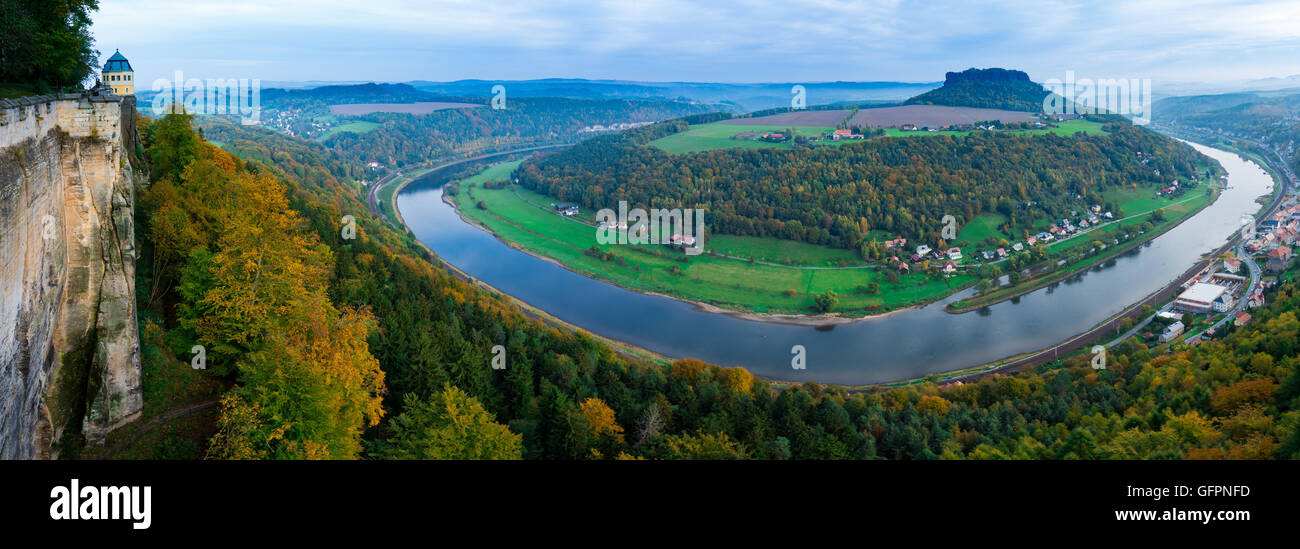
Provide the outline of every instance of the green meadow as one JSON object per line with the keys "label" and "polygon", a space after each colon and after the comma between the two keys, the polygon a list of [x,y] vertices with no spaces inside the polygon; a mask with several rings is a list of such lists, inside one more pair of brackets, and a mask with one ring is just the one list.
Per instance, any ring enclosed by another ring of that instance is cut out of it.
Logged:
{"label": "green meadow", "polygon": [[[687,130],[652,141],[649,145],[674,154],[681,154],[720,149],[789,148],[793,147],[793,142],[773,143],[749,139],[732,139],[735,135],[747,132],[767,133],[772,132],[783,132],[791,128],[769,125],[746,126],[715,123],[693,125]],[[1059,122],[1056,127],[1028,130],[1005,130],[1009,133],[1024,134],[1047,134],[1072,135],[1078,132],[1093,134],[1103,134],[1101,123],[1083,120]],[[954,136],[968,135],[970,131],[906,131],[894,128],[885,128],[885,136],[896,137],[915,137],[945,135]],[[835,129],[834,127],[818,126],[795,126],[795,136],[821,137]],[[815,146],[836,146],[860,141],[856,140],[845,140],[839,141],[823,140],[811,144]]]}
{"label": "green meadow", "polygon": [[380,127],[379,123],[367,121],[355,121],[335,126],[331,128],[316,139],[322,141],[338,133],[346,132],[361,133],[366,133]]}
{"label": "green meadow", "polygon": [[[976,281],[974,276],[963,271],[946,278],[917,273],[889,279],[886,266],[866,263],[853,251],[772,238],[728,235],[709,236],[704,255],[691,257],[670,246],[598,244],[593,211],[569,218],[552,213],[556,199],[514,186],[491,190],[484,187],[487,182],[505,181],[523,160],[494,164],[459,182],[460,191],[452,198],[462,214],[493,231],[500,238],[535,255],[552,258],[574,271],[636,290],[659,293],[729,309],[762,313],[813,314],[815,296],[833,291],[840,301],[832,311],[847,316],[864,316],[933,301]],[[1086,252],[1097,240],[1109,245],[1118,235],[1147,220],[1150,212],[1163,207],[1169,219],[1151,232],[1156,234],[1198,210],[1214,198],[1197,191],[1176,200],[1155,197],[1150,189],[1124,188],[1103,192],[1106,199],[1120,204],[1124,215],[1133,218],[1105,225],[1082,236],[1052,243],[1053,250],[1079,249]],[[972,263],[978,243],[988,237],[1015,239],[1000,230],[1006,219],[1000,214],[982,214],[963,227],[955,244],[968,248]],[[1002,288],[972,301],[1016,295],[1032,288],[1030,280],[1016,288]],[[1081,263],[1062,269],[1070,273],[1092,265],[1113,251],[1086,257]]]}
{"label": "green meadow", "polygon": [[[747,132],[767,133],[772,132],[783,132],[791,128],[771,125],[747,126],[732,125],[717,123],[710,123],[692,126],[687,130],[652,141],[649,145],[674,154],[680,154],[719,149],[738,148],[793,148],[793,142],[774,143],[749,139],[731,139],[735,135]],[[797,126],[793,128],[796,136],[819,137],[834,130],[834,127],[811,126]],[[851,141],[825,141],[819,143],[823,145],[837,145]]]}
{"label": "green meadow", "polygon": [[[555,215],[550,209],[554,199],[515,186],[490,190],[483,187],[484,182],[505,179],[518,162],[497,164],[480,174],[460,181],[460,191],[452,198],[463,215],[485,226],[506,241],[534,254],[555,259],[572,270],[636,290],[654,292],[731,309],[763,313],[813,313],[815,296],[832,290],[839,298],[839,305],[832,311],[848,316],[860,316],[927,302],[969,284],[973,279],[964,273],[950,278],[936,278],[921,274],[903,275],[897,283],[890,283],[881,270],[873,267],[843,269],[834,267],[842,261],[861,266],[851,252],[771,239],[725,236],[709,239],[705,244],[708,251],[747,257],[802,261],[825,268],[805,269],[760,264],[706,254],[692,257],[666,246],[598,245],[593,212],[585,212],[576,219]],[[871,283],[879,284],[880,294],[864,292]],[[595,245],[603,253],[601,258],[586,252]]]}

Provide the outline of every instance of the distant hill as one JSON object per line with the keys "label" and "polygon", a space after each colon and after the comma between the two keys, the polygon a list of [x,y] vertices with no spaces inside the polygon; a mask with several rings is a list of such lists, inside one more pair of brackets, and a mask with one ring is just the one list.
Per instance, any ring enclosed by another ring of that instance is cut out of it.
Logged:
{"label": "distant hill", "polygon": [[1168,98],[1156,102],[1153,108],[1154,119],[1160,123],[1202,135],[1216,135],[1220,137],[1239,138],[1243,137],[1269,144],[1277,149],[1300,169],[1300,155],[1296,145],[1300,142],[1300,94],[1273,95],[1280,92],[1262,92],[1257,94],[1239,93]]}
{"label": "distant hill", "polygon": [[306,89],[264,89],[261,94],[262,101],[276,101],[286,99],[308,99],[324,101],[332,104],[374,102],[400,102],[431,101],[441,98],[433,94],[419,90],[407,84],[366,83],[349,85],[332,85]]}
{"label": "distant hill", "polygon": [[1261,100],[1260,96],[1254,93],[1229,93],[1225,94],[1170,97],[1156,101],[1152,110],[1157,120],[1168,121],[1176,120],[1186,116],[1230,108],[1249,103],[1253,103]]}
{"label": "distant hill", "polygon": [[947,72],[943,86],[908,99],[905,104],[959,106],[1002,109],[1020,111],[1041,111],[1048,92],[1040,85],[1031,81],[1025,72],[998,68],[980,69],[972,68],[961,72]]}
{"label": "distant hill", "polygon": [[796,85],[804,86],[807,107],[839,103],[852,104],[899,101],[936,87],[938,83],[876,82],[844,82],[727,83],[689,82],[658,82],[551,78],[547,79],[509,81],[465,80],[446,82],[413,81],[409,83],[419,90],[445,96],[476,97],[489,97],[491,86],[498,84],[506,86],[508,97],[546,97],[663,100],[684,101],[720,105],[733,112],[740,113],[791,106],[792,88]]}

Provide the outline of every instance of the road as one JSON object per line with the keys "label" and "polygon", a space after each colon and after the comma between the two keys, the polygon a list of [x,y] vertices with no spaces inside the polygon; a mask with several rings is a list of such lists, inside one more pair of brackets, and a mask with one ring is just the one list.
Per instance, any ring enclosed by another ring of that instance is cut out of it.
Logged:
{"label": "road", "polygon": [[378,194],[383,187],[407,172],[419,172],[418,175],[462,164],[496,157],[528,152],[568,147],[573,145],[568,143],[539,146],[484,154],[449,162],[429,168],[424,167],[431,163],[426,162],[395,171],[382,178],[370,187],[367,193],[367,203],[371,213],[379,215],[385,222],[389,221],[379,205]]}
{"label": "road", "polygon": [[[1264,160],[1283,176],[1273,201],[1258,218],[1262,219],[1272,215],[1284,202],[1288,188],[1300,188],[1300,182],[1290,167],[1276,150],[1260,142],[1243,138],[1239,140],[1250,142],[1271,154],[1271,159],[1265,156]],[[1244,251],[1243,242],[1238,241],[1234,250],[1236,257],[1246,265],[1250,271],[1250,282],[1233,309],[1223,318],[1207,329],[1213,329],[1218,333],[1218,328],[1235,319],[1235,313],[1245,309],[1249,297],[1259,285],[1262,277],[1262,272],[1251,256]],[[1108,342],[1106,347],[1112,347],[1138,333],[1155,319],[1155,315],[1151,315],[1126,333]],[[1203,331],[1197,334],[1188,336],[1183,341],[1188,344],[1202,337]],[[1234,238],[1240,239],[1239,235]]]}
{"label": "road", "polygon": [[[1217,334],[1219,328],[1226,323],[1235,319],[1235,313],[1245,309],[1250,296],[1258,286],[1262,277],[1262,271],[1251,256],[1245,253],[1244,244],[1238,243],[1236,250],[1237,257],[1250,269],[1250,282],[1232,310],[1228,314],[1206,330],[1214,329]],[[1184,339],[1185,343],[1190,343],[1202,338],[1203,331],[1195,335],[1189,336]]]}

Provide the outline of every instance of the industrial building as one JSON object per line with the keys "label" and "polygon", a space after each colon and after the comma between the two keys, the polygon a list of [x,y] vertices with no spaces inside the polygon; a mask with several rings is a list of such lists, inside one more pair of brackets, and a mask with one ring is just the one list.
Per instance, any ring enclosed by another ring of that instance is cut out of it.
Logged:
{"label": "industrial building", "polygon": [[1195,313],[1207,313],[1225,307],[1230,307],[1233,298],[1227,291],[1227,287],[1215,284],[1203,283],[1196,283],[1179,295],[1172,305],[1178,309]]}

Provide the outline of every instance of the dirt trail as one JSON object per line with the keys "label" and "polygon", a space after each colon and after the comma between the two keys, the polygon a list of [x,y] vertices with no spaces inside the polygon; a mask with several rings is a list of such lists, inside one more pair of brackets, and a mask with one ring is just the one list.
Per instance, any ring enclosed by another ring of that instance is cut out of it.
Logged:
{"label": "dirt trail", "polygon": [[166,423],[177,418],[215,406],[219,403],[219,399],[212,399],[165,412],[154,418],[134,432],[128,437],[118,442],[103,452],[98,458],[102,459],[110,459],[119,452],[153,430]]}

